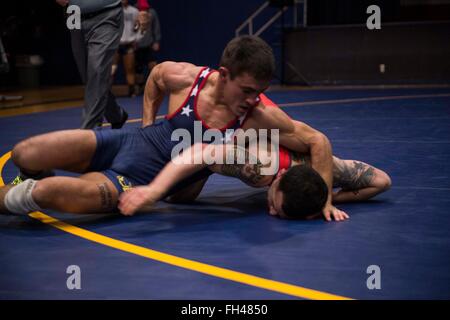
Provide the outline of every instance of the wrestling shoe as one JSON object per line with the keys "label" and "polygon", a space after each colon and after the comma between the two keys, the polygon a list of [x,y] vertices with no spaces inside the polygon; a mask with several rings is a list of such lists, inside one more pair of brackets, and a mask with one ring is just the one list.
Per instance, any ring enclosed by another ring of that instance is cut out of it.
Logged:
{"label": "wrestling shoe", "polygon": [[111,128],[114,129],[121,129],[128,119],[128,113],[124,110],[122,108],[122,119],[121,121],[117,123],[111,124]]}
{"label": "wrestling shoe", "polygon": [[21,172],[19,172],[19,173],[10,184],[13,185],[17,185],[28,179],[41,180],[45,178],[51,177],[56,175],[55,174],[54,171],[50,170],[46,170],[48,171],[42,171],[41,173],[34,175],[28,175]]}
{"label": "wrestling shoe", "polygon": [[14,180],[9,184],[13,185],[17,185],[23,182],[24,180],[22,176],[21,175],[17,175],[19,176],[16,176]]}
{"label": "wrestling shoe", "polygon": [[103,122],[100,122],[96,123],[92,129],[92,130],[96,131],[104,129],[103,128]]}

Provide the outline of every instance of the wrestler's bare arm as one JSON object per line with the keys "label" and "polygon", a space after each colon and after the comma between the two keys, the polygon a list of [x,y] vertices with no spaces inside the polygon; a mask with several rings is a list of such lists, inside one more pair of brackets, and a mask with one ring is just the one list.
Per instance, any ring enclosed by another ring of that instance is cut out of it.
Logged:
{"label": "wrestler's bare arm", "polygon": [[167,164],[163,170],[158,175],[151,184],[153,187],[161,189],[157,193],[163,194],[183,179],[205,168],[207,168],[213,172],[223,175],[237,178],[249,185],[255,187],[261,187],[267,185],[266,180],[272,181],[270,176],[261,175],[261,170],[264,166],[258,157],[254,155],[246,149],[233,144],[216,145],[208,144],[198,144],[192,146],[176,158]]}
{"label": "wrestler's bare arm", "polygon": [[193,80],[194,81],[199,68],[194,65],[189,63],[167,61],[157,65],[153,69],[147,80],[144,93],[142,126],[144,127],[153,124],[157,113],[165,95],[175,94],[192,85]]}
{"label": "wrestler's bare arm", "polygon": [[[261,174],[261,169],[263,166],[260,160],[246,149],[237,147],[236,145],[227,145],[228,149],[224,148],[225,155],[223,160],[228,159],[234,160],[229,164],[212,164],[208,166],[211,171],[222,175],[237,178],[248,185],[254,187],[260,187],[268,185],[272,180],[272,178]],[[181,203],[192,202],[197,198],[206,182],[207,178],[204,179],[193,184],[166,198],[165,201],[172,203]],[[238,164],[238,158],[241,157],[246,161],[242,164]],[[204,168],[204,164],[199,164],[197,169],[200,170]]]}
{"label": "wrestler's bare arm", "polygon": [[344,160],[334,157],[334,164],[333,173],[335,186],[341,189],[337,192],[333,193],[333,202],[347,202],[367,200],[382,192],[386,191],[390,187],[391,183],[390,177],[383,171],[363,162],[354,160]]}
{"label": "wrestler's bare arm", "polygon": [[203,150],[212,146],[207,144],[197,144],[192,146],[167,164],[149,185],[136,187],[129,191],[121,194],[118,207],[123,215],[132,215],[139,211],[147,211],[158,201],[162,199],[172,187],[174,187],[177,183],[208,166],[203,157]]}
{"label": "wrestler's bare arm", "polygon": [[253,187],[260,187],[267,186],[272,180],[272,176],[262,175],[261,169],[265,167],[262,162],[258,157],[258,156],[252,153],[247,149],[232,144],[228,144],[225,149],[225,155],[224,159],[233,161],[224,161],[223,164],[215,164],[210,166],[209,169],[214,172],[223,175],[237,178],[246,184]]}
{"label": "wrestler's bare arm", "polygon": [[[215,146],[211,144],[198,144],[192,146],[167,164],[154,180],[148,186],[136,187],[120,196],[119,208],[124,215],[131,215],[138,211],[146,210],[163,197],[174,186],[179,182],[197,172],[207,167],[213,172],[235,177],[239,178],[246,183],[256,187],[269,184],[263,179],[271,181],[270,176],[261,176],[259,171],[262,166],[257,161],[254,166],[249,160],[252,156],[244,149],[235,152],[233,161],[237,161],[239,152],[244,153],[245,164],[241,165],[237,164],[230,165],[224,164],[228,152],[236,146],[232,145],[225,145]],[[221,150],[221,154],[217,155],[223,157],[221,163],[214,162],[216,152]]]}

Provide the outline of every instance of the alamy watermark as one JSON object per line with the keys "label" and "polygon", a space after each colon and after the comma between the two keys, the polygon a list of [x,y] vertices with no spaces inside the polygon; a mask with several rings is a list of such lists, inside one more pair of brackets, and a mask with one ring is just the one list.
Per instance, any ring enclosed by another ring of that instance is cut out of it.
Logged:
{"label": "alamy watermark", "polygon": [[80,30],[81,28],[81,10],[79,6],[75,5],[71,5],[67,7],[66,12],[68,15],[66,22],[66,25],[69,30],[75,30],[73,29]]}
{"label": "alamy watermark", "polygon": [[248,129],[244,131],[243,129],[228,129],[223,133],[217,129],[209,129],[203,132],[201,121],[194,121],[194,136],[186,129],[180,128],[173,131],[171,137],[171,141],[180,142],[173,147],[171,154],[171,159],[176,164],[204,164],[208,165],[217,164],[227,164],[231,165],[240,164],[262,164],[260,175],[273,175],[278,172],[279,164],[279,129],[274,129],[270,130],[264,129]]}
{"label": "alamy watermark", "polygon": [[381,268],[377,265],[371,265],[367,267],[366,272],[366,273],[370,275],[367,279],[366,281],[366,285],[369,290],[373,290],[375,289],[380,290],[381,288]]}
{"label": "alamy watermark", "polygon": [[71,275],[67,278],[66,285],[69,290],[80,290],[81,288],[81,270],[79,266],[77,265],[71,265],[67,267],[66,272],[66,273]]}
{"label": "alamy watermark", "polygon": [[380,29],[381,29],[381,10],[379,6],[375,5],[371,5],[367,8],[366,13],[371,15],[367,18],[366,25],[369,30]]}

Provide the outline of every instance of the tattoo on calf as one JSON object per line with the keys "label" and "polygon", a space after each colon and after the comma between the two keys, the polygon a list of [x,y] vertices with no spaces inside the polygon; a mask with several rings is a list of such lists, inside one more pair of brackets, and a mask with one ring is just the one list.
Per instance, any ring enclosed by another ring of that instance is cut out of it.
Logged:
{"label": "tattoo on calf", "polygon": [[112,202],[112,195],[111,191],[105,182],[104,184],[99,184],[98,187],[100,192],[101,202],[101,208],[104,210],[111,210],[113,207]]}
{"label": "tattoo on calf", "polygon": [[340,162],[336,164],[333,171],[334,179],[336,186],[340,187],[344,190],[348,191],[352,191],[356,194],[358,194],[358,190],[368,187],[372,181],[374,177],[374,168],[364,163],[357,161],[353,161],[350,163]]}

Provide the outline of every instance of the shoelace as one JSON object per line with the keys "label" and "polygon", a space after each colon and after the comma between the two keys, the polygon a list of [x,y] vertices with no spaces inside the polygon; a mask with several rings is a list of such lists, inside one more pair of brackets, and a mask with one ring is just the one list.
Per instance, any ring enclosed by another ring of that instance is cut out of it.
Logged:
{"label": "shoelace", "polygon": [[23,182],[23,180],[21,176],[19,175],[10,183],[13,185],[17,185]]}

